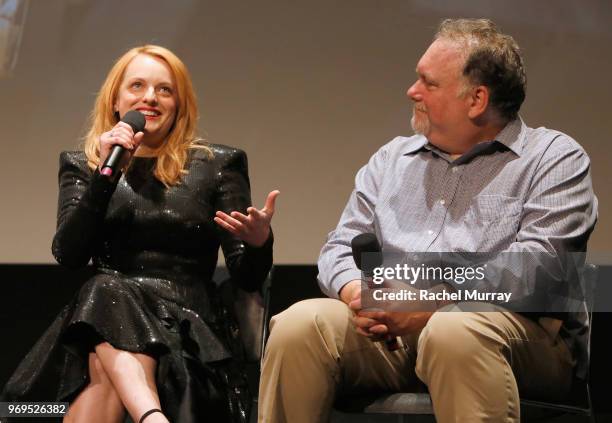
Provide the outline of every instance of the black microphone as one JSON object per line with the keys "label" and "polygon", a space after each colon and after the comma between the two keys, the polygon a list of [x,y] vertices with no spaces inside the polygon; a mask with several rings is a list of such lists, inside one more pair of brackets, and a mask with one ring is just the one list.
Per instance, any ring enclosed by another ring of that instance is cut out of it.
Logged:
{"label": "black microphone", "polygon": [[[100,173],[110,178],[116,174],[122,163],[126,149],[120,145],[115,145],[106,159],[101,169]],[[130,125],[134,133],[135,134],[144,130],[146,123],[145,115],[140,112],[135,110],[129,110],[123,117],[121,121]]]}
{"label": "black microphone", "polygon": [[375,234],[369,233],[366,233],[355,236],[351,242],[352,252],[353,258],[357,267],[363,272],[369,289],[373,289],[374,285],[372,280],[374,269],[380,266],[383,263],[381,247]]}
{"label": "black microphone", "polygon": [[[355,236],[351,241],[352,253],[356,266],[362,271],[369,289],[373,289],[375,285],[373,282],[373,277],[374,269],[382,265],[383,261],[381,246],[375,234],[369,233],[366,233]],[[385,341],[388,351],[394,351],[400,348],[396,337],[389,336]]]}

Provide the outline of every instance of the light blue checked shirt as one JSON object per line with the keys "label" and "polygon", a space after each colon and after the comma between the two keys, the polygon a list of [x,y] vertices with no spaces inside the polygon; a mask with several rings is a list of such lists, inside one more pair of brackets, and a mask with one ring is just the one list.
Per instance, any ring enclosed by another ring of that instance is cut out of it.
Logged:
{"label": "light blue checked shirt", "polygon": [[[318,261],[320,287],[329,297],[338,298],[339,290],[347,283],[362,277],[354,262],[350,244],[355,236],[362,233],[375,233],[385,253],[470,252],[550,253],[554,256],[562,256],[567,252],[584,252],[597,219],[597,200],[592,189],[589,158],[580,145],[570,137],[560,132],[544,128],[528,128],[520,118],[507,124],[494,140],[480,143],[454,161],[448,155],[430,144],[424,136],[397,137],[377,151],[356,176],[355,186],[336,229],[329,234]],[[586,376],[588,360],[588,323],[585,302],[582,312],[575,310],[565,316],[562,328],[550,318],[540,318],[540,324],[553,336],[559,332],[572,351],[577,364],[576,373],[580,378]],[[519,298],[529,281],[519,276],[512,281],[511,289]]]}
{"label": "light blue checked shirt", "polygon": [[592,189],[589,158],[581,146],[570,137],[560,132],[544,128],[528,128],[520,118],[507,124],[494,140],[480,143],[454,161],[445,153],[428,143],[425,136],[397,137],[377,151],[356,176],[355,187],[337,226],[329,235],[318,260],[320,288],[330,297],[338,298],[338,293],[345,283],[362,277],[352,258],[350,242],[358,234],[369,232],[376,234],[385,252],[543,252],[556,253],[586,251],[587,241],[597,219],[597,200]]}

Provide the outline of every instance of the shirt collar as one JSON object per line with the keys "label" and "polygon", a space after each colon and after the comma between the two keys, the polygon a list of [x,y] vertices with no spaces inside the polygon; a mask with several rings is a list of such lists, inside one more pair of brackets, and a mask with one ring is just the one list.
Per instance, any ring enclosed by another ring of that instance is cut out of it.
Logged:
{"label": "shirt collar", "polygon": [[504,145],[519,156],[521,155],[524,145],[526,126],[521,117],[517,117],[516,119],[511,121],[499,132],[494,141],[496,141]]}
{"label": "shirt collar", "polygon": [[[520,116],[514,120],[510,121],[497,135],[493,141],[498,142],[502,144],[519,156],[520,156],[523,149],[524,143],[526,126]],[[436,151],[441,151],[434,146],[430,144],[425,136],[420,135],[413,142],[406,145],[402,153],[405,155],[413,153],[424,148]]]}
{"label": "shirt collar", "polygon": [[406,145],[402,152],[403,155],[414,153],[428,145],[428,141],[426,137],[422,135],[419,134],[414,141]]}

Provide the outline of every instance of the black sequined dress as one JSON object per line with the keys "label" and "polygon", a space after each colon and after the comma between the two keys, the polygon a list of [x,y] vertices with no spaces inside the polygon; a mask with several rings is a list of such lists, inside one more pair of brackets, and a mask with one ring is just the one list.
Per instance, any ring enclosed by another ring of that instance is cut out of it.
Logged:
{"label": "black sequined dress", "polygon": [[157,383],[163,410],[173,422],[235,421],[228,413],[227,369],[232,360],[222,321],[218,317],[214,285],[211,281],[221,245],[233,281],[249,291],[258,289],[269,271],[272,261],[272,235],[263,247],[253,248],[220,229],[213,220],[215,210],[244,212],[251,203],[246,156],[242,151],[224,146],[210,144],[215,157],[208,159],[202,150],[192,149],[187,165],[188,173],[179,185],[167,188],[152,176],[156,158],[134,158],[128,171],[115,183],[88,168],[83,152],[65,152],[60,155],[58,225],[53,244],[53,253],[59,263],[71,267],[85,266],[92,258],[97,274],[87,281],[25,358],[7,384],[2,394],[3,400],[72,401],[88,383],[88,354],[98,342],[106,341],[118,349],[150,354],[158,360]]}

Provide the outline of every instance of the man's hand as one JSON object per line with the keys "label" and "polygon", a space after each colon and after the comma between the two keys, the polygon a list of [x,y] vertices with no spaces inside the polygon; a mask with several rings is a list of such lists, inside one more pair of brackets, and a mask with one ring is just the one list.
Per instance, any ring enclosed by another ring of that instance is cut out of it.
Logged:
{"label": "man's hand", "polygon": [[434,311],[366,311],[362,309],[361,294],[361,281],[358,280],[347,283],[340,292],[341,299],[348,304],[355,314],[353,321],[357,332],[364,336],[376,341],[387,339],[389,336],[394,337],[404,335],[410,333],[416,333],[421,330],[427,323]]}
{"label": "man's hand", "polygon": [[339,292],[339,296],[342,301],[348,305],[355,314],[353,318],[353,323],[357,332],[375,341],[384,339],[368,331],[371,326],[379,325],[380,322],[367,318],[360,318],[357,314],[361,309],[361,290],[362,280],[353,280],[344,285]]}
{"label": "man's hand", "polygon": [[229,215],[221,211],[217,211],[214,221],[223,228],[244,241],[248,244],[255,247],[260,247],[267,241],[270,234],[270,223],[274,213],[276,197],[281,193],[277,190],[269,193],[264,207],[260,210],[253,207],[246,208],[248,215],[235,211],[231,212]]}
{"label": "man's hand", "polygon": [[416,333],[421,330],[427,323],[434,311],[412,311],[408,312],[388,311],[366,311],[362,309],[361,294],[361,280],[353,280],[343,286],[339,293],[340,299],[348,305],[355,314],[353,318],[353,323],[358,333],[375,341],[380,341],[392,337],[404,335],[410,333]]}
{"label": "man's hand", "polygon": [[339,296],[342,301],[348,305],[353,301],[360,299],[361,295],[361,280],[352,280],[343,286],[339,292]]}
{"label": "man's hand", "polygon": [[356,326],[359,324],[359,328],[363,328],[367,327],[367,332],[358,330],[358,332],[371,338],[380,339],[387,338],[389,335],[393,337],[405,335],[411,333],[417,333],[424,328],[434,312],[427,311],[415,312],[397,312],[369,311],[361,311],[356,314],[354,319]]}

